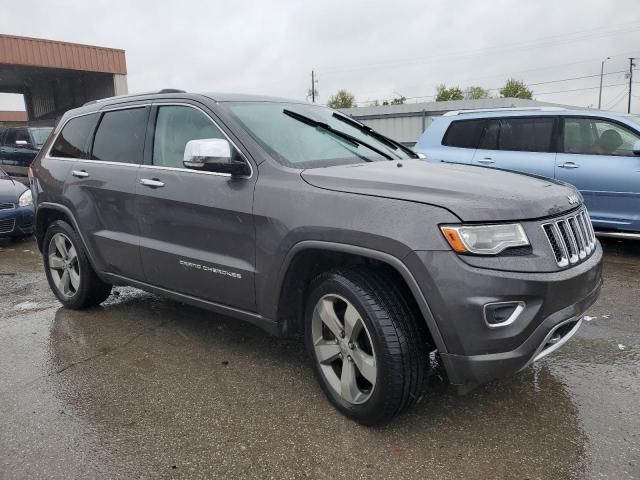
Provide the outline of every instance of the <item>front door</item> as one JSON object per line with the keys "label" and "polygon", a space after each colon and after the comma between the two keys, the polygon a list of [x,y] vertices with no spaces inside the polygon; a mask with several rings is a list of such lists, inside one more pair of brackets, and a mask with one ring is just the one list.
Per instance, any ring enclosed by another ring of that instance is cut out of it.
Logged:
{"label": "front door", "polygon": [[640,139],[640,135],[627,127],[609,120],[595,117],[566,117],[563,121],[561,153],[558,153],[556,164],[556,178],[574,185],[582,194],[593,222],[596,228],[640,231],[640,157],[633,155],[632,148],[634,143]]}
{"label": "front door", "polygon": [[[249,178],[239,177],[184,168],[183,157],[186,143],[192,139],[227,138],[210,116],[198,107],[184,104],[155,104],[151,113],[153,132],[147,144],[146,160],[138,174],[136,208],[138,212],[141,236],[141,255],[147,283],[202,299],[250,311],[255,310],[254,276],[255,268],[255,230],[252,213],[255,173]],[[232,146],[239,158],[247,161],[237,149]]]}
{"label": "front door", "polygon": [[550,116],[542,116],[538,117],[517,117],[488,119],[486,126],[478,147],[474,155],[472,164],[538,175],[553,178],[556,154],[553,145],[553,134],[555,119]]}

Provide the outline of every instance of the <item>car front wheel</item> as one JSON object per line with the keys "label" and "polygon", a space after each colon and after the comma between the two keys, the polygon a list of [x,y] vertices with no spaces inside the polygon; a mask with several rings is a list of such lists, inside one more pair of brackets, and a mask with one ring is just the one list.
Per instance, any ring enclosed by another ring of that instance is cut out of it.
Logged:
{"label": "car front wheel", "polygon": [[316,375],[325,393],[340,412],[361,423],[371,425],[384,422],[415,402],[422,393],[423,381],[428,364],[428,344],[425,325],[417,308],[408,294],[387,275],[374,269],[353,267],[323,273],[314,280],[306,308],[305,343],[313,362]]}

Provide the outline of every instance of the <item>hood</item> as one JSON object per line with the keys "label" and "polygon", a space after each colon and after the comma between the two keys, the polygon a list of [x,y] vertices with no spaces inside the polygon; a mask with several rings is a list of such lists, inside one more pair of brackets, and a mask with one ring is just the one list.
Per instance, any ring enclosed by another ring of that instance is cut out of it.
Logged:
{"label": "hood", "polygon": [[[457,164],[433,163],[420,160],[402,160],[320,168],[303,170],[301,175],[307,183],[320,188],[337,191],[417,202],[447,208],[465,222],[526,220],[555,215],[576,207],[575,197],[581,200],[580,195],[570,186],[553,180],[488,168]],[[573,204],[569,201],[572,196]]]}
{"label": "hood", "polygon": [[20,183],[13,180],[9,177],[0,177],[0,203],[17,203],[19,197],[23,192],[27,190],[26,186]]}

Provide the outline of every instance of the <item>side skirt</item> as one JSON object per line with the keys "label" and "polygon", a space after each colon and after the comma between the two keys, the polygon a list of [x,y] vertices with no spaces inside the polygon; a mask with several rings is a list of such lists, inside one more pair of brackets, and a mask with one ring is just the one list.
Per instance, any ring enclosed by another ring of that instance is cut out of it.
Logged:
{"label": "side skirt", "polygon": [[103,277],[112,284],[132,286],[148,292],[167,297],[177,301],[201,308],[220,314],[232,317],[252,324],[264,330],[271,335],[278,335],[277,323],[262,316],[256,313],[243,310],[180,293],[174,292],[170,290],[114,274],[104,272]]}

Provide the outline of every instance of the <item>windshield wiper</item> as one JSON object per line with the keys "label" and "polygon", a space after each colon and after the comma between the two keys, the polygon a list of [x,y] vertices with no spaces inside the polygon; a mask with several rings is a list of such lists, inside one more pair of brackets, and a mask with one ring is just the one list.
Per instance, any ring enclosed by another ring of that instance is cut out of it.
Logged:
{"label": "windshield wiper", "polygon": [[420,158],[414,151],[397,141],[385,136],[374,130],[370,127],[359,122],[346,115],[334,112],[333,117],[341,121],[350,125],[368,135],[387,145],[394,149],[399,148],[409,155],[414,158]]}
{"label": "windshield wiper", "polygon": [[306,116],[287,109],[283,109],[283,113],[301,122],[314,127],[320,128],[351,143],[355,146],[363,146],[383,157],[389,160],[393,159],[390,155],[375,147],[349,134],[336,129],[324,122],[318,121]]}

